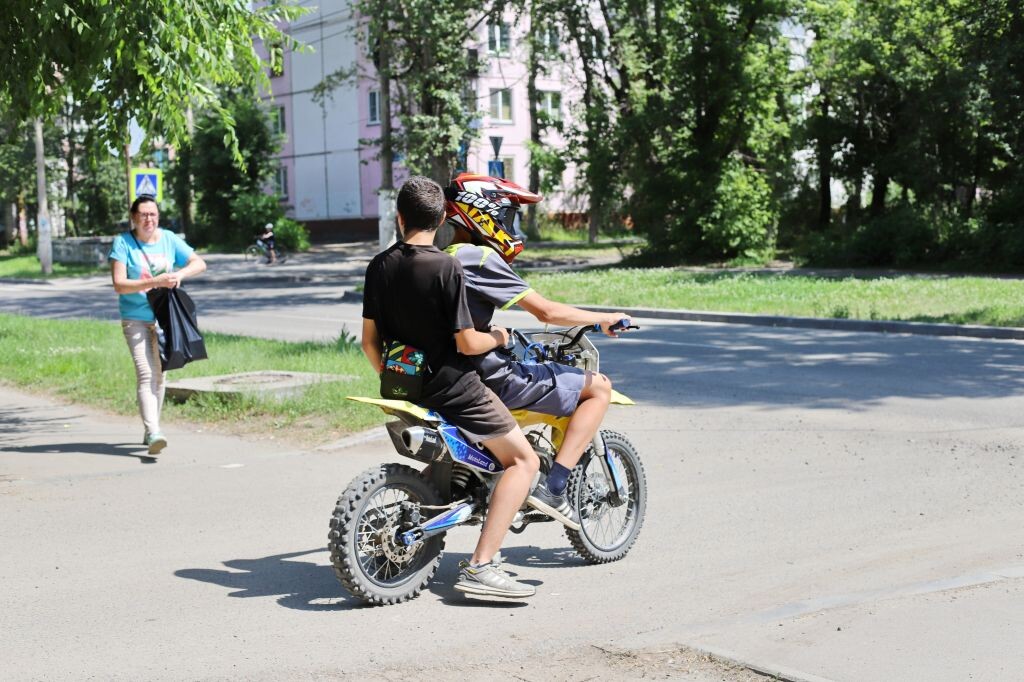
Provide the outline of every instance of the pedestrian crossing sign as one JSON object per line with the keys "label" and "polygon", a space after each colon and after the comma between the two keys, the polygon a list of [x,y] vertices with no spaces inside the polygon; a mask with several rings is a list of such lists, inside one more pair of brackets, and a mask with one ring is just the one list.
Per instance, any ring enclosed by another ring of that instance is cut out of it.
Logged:
{"label": "pedestrian crossing sign", "polygon": [[132,202],[140,195],[147,195],[155,197],[158,203],[162,201],[162,192],[163,188],[162,177],[162,170],[155,168],[133,168],[131,172]]}

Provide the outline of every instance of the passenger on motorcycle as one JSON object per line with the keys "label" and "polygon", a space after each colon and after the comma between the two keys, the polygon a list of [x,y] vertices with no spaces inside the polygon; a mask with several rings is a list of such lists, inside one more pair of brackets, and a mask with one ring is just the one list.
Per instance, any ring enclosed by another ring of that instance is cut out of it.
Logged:
{"label": "passenger on motorcycle", "polygon": [[[523,203],[537,203],[542,197],[508,181],[491,177],[462,174],[446,191],[448,224],[455,227],[447,250],[463,267],[470,312],[476,329],[488,330],[495,311],[517,305],[531,314],[541,323],[566,326],[599,325],[607,336],[617,337],[611,327],[627,317],[624,313],[591,312],[547,299],[533,289],[508,265],[522,249],[524,240],[515,221],[518,206]],[[595,436],[605,416],[611,397],[611,382],[605,375],[556,363],[526,364],[516,360],[512,353],[500,346],[482,355],[470,358],[486,384],[509,409],[523,409],[558,416],[572,416],[551,471],[530,494],[534,506],[570,527],[579,527],[577,515],[564,496],[569,474]]]}
{"label": "passenger on motorcycle", "polygon": [[436,229],[445,219],[445,199],[441,187],[425,177],[413,177],[404,183],[397,197],[398,222],[404,239],[374,258],[367,268],[364,291],[362,348],[375,372],[381,369],[382,342],[386,340],[411,345],[423,352],[430,371],[419,404],[438,412],[449,422],[459,427],[471,440],[482,443],[506,468],[493,492],[489,510],[471,561],[462,564],[456,589],[463,592],[520,599],[535,594],[535,587],[512,580],[502,569],[496,554],[539,469],[539,459],[507,408],[481,380],[469,358],[507,344],[508,332],[503,328],[476,330],[468,306],[461,265],[433,246]]}

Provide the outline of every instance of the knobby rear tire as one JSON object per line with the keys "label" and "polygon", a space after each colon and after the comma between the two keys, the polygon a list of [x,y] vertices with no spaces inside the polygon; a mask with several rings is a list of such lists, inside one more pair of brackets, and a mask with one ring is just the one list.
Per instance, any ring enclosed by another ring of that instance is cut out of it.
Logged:
{"label": "knobby rear tire", "polygon": [[629,499],[621,507],[611,507],[607,501],[597,502],[594,496],[595,486],[612,485],[605,479],[603,465],[592,452],[585,465],[574,467],[569,480],[567,490],[570,502],[579,515],[582,527],[579,531],[565,530],[571,544],[584,560],[592,564],[606,563],[618,560],[625,556],[637,539],[643,523],[646,509],[647,489],[644,468],[635,448],[624,435],[612,431],[602,430],[605,445],[619,456],[627,479]]}
{"label": "knobby rear tire", "polygon": [[246,262],[259,262],[260,259],[265,259],[263,252],[258,246],[250,245],[244,252]]}
{"label": "knobby rear tire", "polygon": [[[420,476],[418,471],[408,466],[391,463],[369,469],[356,477],[339,498],[331,520],[328,546],[334,571],[345,588],[354,596],[371,605],[397,604],[417,596],[425,587],[436,572],[444,547],[444,534],[435,536],[416,546],[406,565],[392,560],[395,552],[401,553],[404,549],[391,542],[391,525],[397,515],[397,501],[402,498],[428,505],[440,505],[440,496],[434,486]],[[394,498],[390,506],[380,506],[389,496]]]}

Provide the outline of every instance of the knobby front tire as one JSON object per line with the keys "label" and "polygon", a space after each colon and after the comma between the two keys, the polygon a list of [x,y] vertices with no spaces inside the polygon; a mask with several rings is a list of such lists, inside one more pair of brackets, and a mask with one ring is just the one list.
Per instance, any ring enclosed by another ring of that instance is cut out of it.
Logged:
{"label": "knobby front tire", "polygon": [[634,447],[624,435],[612,431],[602,430],[606,447],[618,455],[627,480],[628,500],[620,506],[614,507],[608,502],[607,495],[614,485],[606,477],[603,465],[592,451],[582,465],[574,468],[568,481],[567,493],[570,502],[579,515],[581,527],[579,531],[565,530],[569,541],[584,560],[592,564],[608,563],[620,559],[626,555],[636,540],[644,520],[647,498],[647,485],[643,465]]}

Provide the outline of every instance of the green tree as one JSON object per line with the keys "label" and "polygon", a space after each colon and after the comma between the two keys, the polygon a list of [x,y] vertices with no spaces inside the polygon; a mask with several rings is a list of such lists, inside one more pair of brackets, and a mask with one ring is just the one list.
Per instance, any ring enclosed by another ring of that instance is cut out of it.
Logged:
{"label": "green tree", "polygon": [[[7,52],[4,67],[0,72],[0,92],[9,98],[10,108],[17,120],[40,119],[51,120],[69,98],[115,149],[127,143],[129,123],[134,117],[146,131],[176,143],[187,138],[189,107],[195,106],[217,111],[228,130],[228,142],[237,155],[237,142],[229,113],[219,101],[214,85],[254,88],[266,79],[263,63],[253,44],[254,37],[268,42],[295,45],[291,38],[280,31],[279,23],[298,17],[305,11],[285,1],[273,0],[255,7],[246,2],[215,0],[138,0],[128,3],[99,0],[72,3],[58,0],[10,0],[0,5],[0,42]],[[49,251],[39,256],[45,273],[49,268]],[[42,175],[38,187],[47,186]],[[41,224],[49,219],[40,215]]]}
{"label": "green tree", "polygon": [[373,67],[370,73],[360,74],[355,64],[328,75],[316,90],[319,97],[329,97],[336,88],[362,74],[387,84],[388,100],[381,99],[380,121],[393,119],[398,123],[392,131],[390,124],[383,126],[384,137],[365,141],[367,145],[381,147],[381,160],[385,165],[392,154],[401,156],[403,163],[412,173],[426,175],[446,185],[457,167],[460,151],[473,135],[472,121],[479,115],[468,94],[469,83],[479,65],[479,59],[468,49],[481,23],[496,15],[502,3],[487,2],[481,7],[454,0],[408,0],[398,3],[375,0],[357,0],[352,7],[360,17],[355,34],[367,37],[367,46]]}
{"label": "green tree", "polygon": [[[886,4],[856,0],[808,1],[800,18],[816,35],[808,54],[807,85],[817,88],[803,132],[815,149],[820,198],[817,225],[826,228],[831,199],[826,185],[832,176],[845,181],[849,196],[845,209],[847,257],[870,265],[908,264],[977,257],[975,207],[981,189],[992,198],[988,218],[995,218],[993,210],[1021,184],[1013,180],[1020,167],[1018,155],[1004,153],[1020,143],[1021,93],[1020,60],[1024,53],[1014,19],[1021,11],[1012,3],[971,3],[960,0],[900,0]],[[861,211],[861,194],[868,181],[872,192],[867,213]],[[1009,234],[999,233],[1004,245],[1014,241]]]}
{"label": "green tree", "polygon": [[[14,120],[8,116],[0,116],[0,202],[4,207],[4,215],[8,214],[6,209],[9,204],[16,204],[19,220],[23,217],[28,199],[34,191],[35,183],[35,162],[31,128],[28,124]],[[22,246],[27,246],[28,238],[24,231],[19,230],[18,238]]]}
{"label": "green tree", "polygon": [[213,85],[254,86],[267,81],[263,63],[252,40],[295,45],[277,24],[300,16],[305,11],[288,2],[251,3],[217,0],[136,0],[128,4],[102,0],[75,3],[56,0],[9,0],[0,7],[0,42],[7,51],[4,69],[0,70],[0,90],[10,97],[12,111],[22,120],[35,116],[53,117],[67,97],[75,101],[85,116],[115,149],[126,143],[129,120],[136,118],[146,131],[175,143],[188,137],[186,109],[189,105],[218,112],[230,131],[230,118]]}
{"label": "green tree", "polygon": [[200,114],[197,120],[197,131],[190,143],[183,148],[170,178],[178,194],[188,185],[188,176],[192,177],[198,211],[198,221],[189,236],[198,243],[238,244],[247,242],[256,230],[279,217],[280,209],[261,218],[259,214],[277,206],[277,197],[268,197],[269,203],[253,197],[264,195],[276,166],[275,156],[280,148],[281,138],[273,131],[266,105],[246,91],[232,91],[221,95],[221,100],[233,123],[238,139],[237,155],[243,160],[240,166],[227,143],[228,128],[219,112],[213,110]]}
{"label": "green tree", "polygon": [[[745,3],[687,0],[620,0],[601,3],[601,21],[591,20],[592,3],[581,0],[565,9],[563,22],[575,42],[584,73],[583,110],[576,136],[578,158],[590,195],[592,220],[609,221],[619,209],[627,212],[661,258],[763,256],[773,249],[777,215],[777,183],[785,174],[788,127],[788,43],[781,34],[780,23],[789,13],[790,3],[785,0],[767,0]],[[720,216],[748,214],[742,226],[725,226]],[[619,196],[629,196],[624,206],[615,206]]]}
{"label": "green tree", "polygon": [[[20,121],[11,110],[4,108],[3,98],[0,94],[0,203],[6,204],[13,203],[17,205],[19,215],[25,217],[36,211],[38,198],[36,194],[36,163],[33,126],[31,121]],[[56,171],[57,160],[61,152],[61,134],[54,126],[44,126],[44,151],[51,170]],[[27,233],[19,233],[19,240],[23,245],[27,245],[28,237]],[[49,199],[56,200],[56,196]]]}
{"label": "green tree", "polygon": [[1024,257],[1024,213],[1019,209],[1024,203],[1024,67],[1024,9],[1019,2],[1000,0],[988,3],[966,4],[961,7],[963,22],[959,38],[964,45],[972,70],[971,77],[985,83],[984,95],[971,100],[979,112],[970,134],[978,142],[970,147],[974,159],[971,189],[982,186],[993,194],[986,215],[993,225],[992,250],[999,252],[999,241],[1012,241],[1016,248],[1006,255],[1018,265]]}

